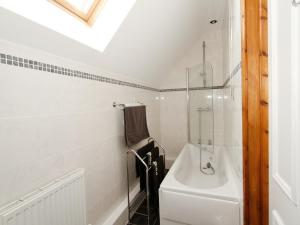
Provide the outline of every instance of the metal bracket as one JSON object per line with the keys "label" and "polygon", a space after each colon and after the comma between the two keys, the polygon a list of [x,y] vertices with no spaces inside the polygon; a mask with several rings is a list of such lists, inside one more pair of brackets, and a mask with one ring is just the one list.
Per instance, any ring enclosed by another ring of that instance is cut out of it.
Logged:
{"label": "metal bracket", "polygon": [[295,6],[295,7],[300,5],[300,1],[298,0],[293,0],[292,5]]}

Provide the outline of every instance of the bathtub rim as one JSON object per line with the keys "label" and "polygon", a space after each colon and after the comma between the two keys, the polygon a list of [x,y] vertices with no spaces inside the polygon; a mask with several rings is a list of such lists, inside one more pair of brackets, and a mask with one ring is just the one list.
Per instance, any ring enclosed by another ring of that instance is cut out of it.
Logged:
{"label": "bathtub rim", "polygon": [[163,190],[182,193],[187,194],[200,196],[204,196],[208,198],[218,199],[237,202],[241,202],[241,196],[238,187],[238,179],[236,174],[233,168],[230,164],[228,153],[224,147],[224,167],[226,172],[227,180],[224,184],[218,187],[214,188],[210,188],[202,189],[188,186],[178,181],[175,177],[175,173],[181,162],[186,150],[187,152],[189,149],[195,147],[191,144],[187,143],[183,148],[178,156],[174,162],[168,173],[160,186],[160,191],[165,191]]}

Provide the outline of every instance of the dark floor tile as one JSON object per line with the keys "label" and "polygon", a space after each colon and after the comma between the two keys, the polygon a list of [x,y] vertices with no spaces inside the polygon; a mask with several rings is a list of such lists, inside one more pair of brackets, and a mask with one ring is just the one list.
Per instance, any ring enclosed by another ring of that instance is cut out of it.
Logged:
{"label": "dark floor tile", "polygon": [[133,214],[135,215],[132,217],[130,222],[134,224],[141,225],[147,225],[147,216],[143,216],[139,214],[135,213],[137,214]]}
{"label": "dark floor tile", "polygon": [[[155,203],[155,201],[151,201],[150,199],[150,203],[149,206],[150,204],[150,209],[153,209],[158,210],[159,208],[158,204]],[[147,207],[147,200],[144,200],[140,206],[141,207]]]}
{"label": "dark floor tile", "polygon": [[[130,223],[137,225],[148,225],[147,220],[147,216],[141,214],[147,214],[147,201],[145,200],[140,206],[137,210],[135,214],[133,215],[131,220],[129,224],[128,225],[132,224]],[[151,204],[150,207],[150,225],[159,225],[159,211],[158,206]]]}
{"label": "dark floor tile", "polygon": [[[147,207],[142,205],[137,209],[137,211],[136,212],[144,214],[147,214]],[[158,211],[158,209],[155,209],[150,207],[150,214],[156,214]]]}

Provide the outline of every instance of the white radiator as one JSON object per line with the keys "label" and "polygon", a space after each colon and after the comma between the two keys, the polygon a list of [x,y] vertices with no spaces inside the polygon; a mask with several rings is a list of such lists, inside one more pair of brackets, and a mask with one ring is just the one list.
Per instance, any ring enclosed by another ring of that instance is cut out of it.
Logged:
{"label": "white radiator", "polygon": [[85,183],[84,178],[84,169],[78,169],[60,178],[12,203],[0,209],[0,225],[86,225]]}

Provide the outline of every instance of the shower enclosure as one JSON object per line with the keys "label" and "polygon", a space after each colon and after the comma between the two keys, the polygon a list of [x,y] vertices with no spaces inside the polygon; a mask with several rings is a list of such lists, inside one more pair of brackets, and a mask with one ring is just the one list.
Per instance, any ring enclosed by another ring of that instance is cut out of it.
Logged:
{"label": "shower enclosure", "polygon": [[200,154],[200,169],[203,174],[211,175],[215,173],[214,168],[209,160],[204,160],[202,156],[208,153],[214,154],[214,111],[213,80],[213,68],[211,64],[206,61],[206,44],[207,43],[203,42],[203,60],[201,64],[195,65],[191,67],[186,69],[187,93],[187,102],[188,124],[188,141],[192,144],[199,148]]}

